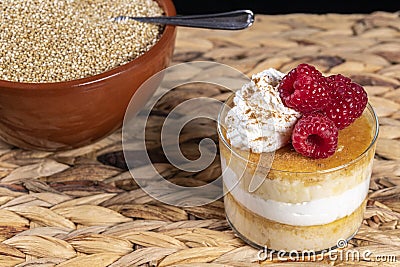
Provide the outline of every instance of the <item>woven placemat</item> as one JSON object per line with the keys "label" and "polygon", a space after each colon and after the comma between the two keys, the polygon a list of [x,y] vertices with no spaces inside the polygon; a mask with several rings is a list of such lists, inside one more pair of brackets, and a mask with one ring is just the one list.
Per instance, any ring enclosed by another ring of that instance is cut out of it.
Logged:
{"label": "woven placemat", "polygon": [[[254,266],[262,263],[271,266],[294,266],[293,262],[275,259],[259,262],[257,250],[247,245],[235,236],[225,220],[222,200],[200,207],[180,208],[160,203],[145,194],[132,179],[126,167],[122,152],[121,132],[117,131],[105,139],[84,148],[56,153],[23,150],[0,143],[0,266],[233,266]],[[372,251],[371,261],[385,261],[375,255],[397,256],[397,263],[379,262],[380,266],[399,266],[400,258],[400,31],[400,13],[378,12],[371,14],[340,15],[336,14],[318,15],[295,14],[274,16],[257,15],[255,24],[247,30],[233,32],[198,29],[179,28],[173,63],[201,60],[221,62],[238,69],[248,75],[272,67],[285,72],[303,61],[312,64],[325,73],[340,73],[350,76],[365,87],[380,119],[380,132],[370,188],[368,207],[362,227],[347,248],[358,252]],[[178,87],[161,100],[149,119],[150,157],[159,172],[171,181],[181,185],[196,186],[210,182],[221,174],[218,157],[207,169],[197,173],[181,172],[170,164],[161,153],[158,141],[161,124],[168,111],[183,101],[193,97],[202,96],[225,100],[230,92],[211,86],[188,86]],[[207,120],[184,129],[181,147],[188,157],[197,158],[199,140],[205,136],[217,141],[215,122]],[[376,262],[328,258],[315,262],[295,263],[301,266],[379,266]]]}

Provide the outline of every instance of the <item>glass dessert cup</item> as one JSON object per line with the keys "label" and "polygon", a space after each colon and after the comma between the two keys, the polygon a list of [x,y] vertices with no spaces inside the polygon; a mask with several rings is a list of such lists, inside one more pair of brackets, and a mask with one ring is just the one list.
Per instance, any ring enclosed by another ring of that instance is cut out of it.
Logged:
{"label": "glass dessert cup", "polygon": [[218,130],[224,192],[224,202],[227,219],[234,231],[246,242],[255,247],[265,249],[291,251],[301,251],[308,250],[318,252],[335,248],[340,240],[350,240],[357,232],[362,222],[366,204],[378,131],[378,125],[377,116],[369,103],[362,116],[346,129],[340,131],[338,148],[334,155],[326,159],[313,159],[304,157],[294,151],[290,144],[272,153],[255,153],[238,149],[231,146],[226,136],[225,118],[232,104],[233,96],[227,100],[220,113],[218,120]]}

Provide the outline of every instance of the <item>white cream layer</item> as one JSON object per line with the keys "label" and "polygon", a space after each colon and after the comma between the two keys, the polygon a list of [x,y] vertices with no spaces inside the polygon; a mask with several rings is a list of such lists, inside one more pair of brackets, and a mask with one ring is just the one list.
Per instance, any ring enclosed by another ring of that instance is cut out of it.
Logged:
{"label": "white cream layer", "polygon": [[327,224],[351,214],[363,203],[367,195],[369,187],[369,179],[365,179],[363,182],[341,194],[299,203],[286,203],[273,200],[263,199],[252,193],[247,192],[238,185],[236,175],[230,168],[225,168],[223,175],[223,181],[233,197],[240,203],[249,210],[267,219],[281,223],[290,225],[303,226],[307,226]]}

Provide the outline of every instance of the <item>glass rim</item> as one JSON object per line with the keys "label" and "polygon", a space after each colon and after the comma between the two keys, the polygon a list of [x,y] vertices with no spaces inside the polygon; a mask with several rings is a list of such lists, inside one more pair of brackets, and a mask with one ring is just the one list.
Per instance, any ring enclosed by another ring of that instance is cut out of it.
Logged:
{"label": "glass rim", "polygon": [[[357,162],[363,158],[366,154],[373,146],[376,142],[379,134],[379,124],[378,117],[371,104],[368,102],[365,110],[368,110],[372,117],[374,121],[374,125],[375,132],[373,137],[368,147],[354,159],[344,164],[335,167],[322,170],[312,171],[295,171],[275,169],[271,167],[269,170],[271,171],[285,173],[311,174],[322,174],[337,171],[345,168]],[[232,154],[241,159],[249,163],[254,164],[258,164],[245,158],[241,155],[236,152],[225,138],[222,132],[221,121],[222,112],[227,105],[226,103],[234,97],[235,93],[228,97],[226,101],[222,105],[217,118],[217,130],[219,138]]]}

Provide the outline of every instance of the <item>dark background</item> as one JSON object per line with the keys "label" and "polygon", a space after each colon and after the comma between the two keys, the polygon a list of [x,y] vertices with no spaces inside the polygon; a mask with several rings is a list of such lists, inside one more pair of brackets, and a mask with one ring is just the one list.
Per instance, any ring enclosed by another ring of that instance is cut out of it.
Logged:
{"label": "dark background", "polygon": [[289,0],[208,0],[173,0],[177,10],[177,13],[181,15],[186,14],[195,14],[221,12],[230,11],[238,9],[249,9],[258,14],[276,14],[299,13],[313,13],[317,14],[330,13],[341,13],[345,14],[354,13],[371,13],[375,11],[383,11],[394,12],[400,10],[400,0],[387,0],[353,1],[349,0],[345,1],[325,0],[316,0],[312,1],[302,0],[293,1]]}

